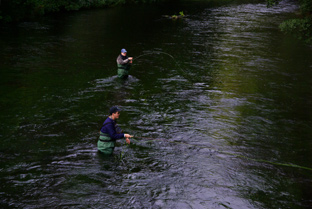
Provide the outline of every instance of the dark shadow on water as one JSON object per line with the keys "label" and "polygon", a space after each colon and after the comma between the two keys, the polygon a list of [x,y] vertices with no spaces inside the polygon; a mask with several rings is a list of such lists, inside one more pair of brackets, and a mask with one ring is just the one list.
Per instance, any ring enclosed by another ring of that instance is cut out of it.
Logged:
{"label": "dark shadow on water", "polygon": [[99,151],[97,153],[98,161],[101,166],[103,166],[102,168],[106,170],[115,170],[117,166],[121,165],[120,164],[119,154],[115,152],[114,153],[110,155],[104,154]]}
{"label": "dark shadow on water", "polygon": [[134,83],[140,81],[139,79],[131,75],[128,76],[128,77],[124,79],[120,78],[116,77],[118,76],[112,76],[115,77],[114,81],[118,82],[120,84],[124,85],[128,85],[132,83]]}

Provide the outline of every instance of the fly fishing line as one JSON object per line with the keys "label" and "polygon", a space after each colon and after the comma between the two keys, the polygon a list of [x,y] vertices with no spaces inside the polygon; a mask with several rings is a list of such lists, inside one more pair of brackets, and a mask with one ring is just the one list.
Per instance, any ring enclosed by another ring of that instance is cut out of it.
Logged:
{"label": "fly fishing line", "polygon": [[[251,158],[246,156],[229,152],[220,150],[214,150],[207,146],[201,145],[190,144],[188,143],[176,141],[169,141],[165,139],[157,139],[153,138],[141,137],[135,136],[135,138],[142,139],[146,139],[149,141],[145,141],[143,142],[161,141],[165,141],[171,143],[180,144],[197,147],[202,148],[208,148],[210,151],[215,152],[221,153],[223,154],[230,155],[241,158],[257,162],[261,162],[273,165],[288,167],[298,168],[306,170],[312,171],[312,168],[308,167],[306,167],[294,164],[285,163],[273,162],[268,160],[258,159]],[[136,140],[135,140],[135,141],[139,142]]]}
{"label": "fly fishing line", "polygon": [[178,70],[182,73],[183,77],[185,77],[188,81],[191,80],[187,73],[185,71],[176,60],[173,55],[170,54],[165,52],[159,51],[152,51],[154,52],[145,53],[138,56],[134,59],[132,60],[136,60],[140,58],[148,55],[157,54],[163,54],[168,56],[173,59],[173,60],[178,67]]}

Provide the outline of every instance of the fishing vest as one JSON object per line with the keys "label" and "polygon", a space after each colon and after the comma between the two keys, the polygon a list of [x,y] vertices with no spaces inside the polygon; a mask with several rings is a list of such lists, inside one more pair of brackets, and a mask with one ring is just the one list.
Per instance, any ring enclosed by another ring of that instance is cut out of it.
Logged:
{"label": "fishing vest", "polygon": [[113,140],[108,136],[109,135],[102,132],[100,132],[100,136],[98,141],[97,146],[98,149],[101,153],[109,155],[113,154],[113,153],[115,146],[116,140]]}
{"label": "fishing vest", "polygon": [[104,142],[113,142],[117,140],[110,139],[112,138],[107,134],[100,131],[100,134],[99,141]]}

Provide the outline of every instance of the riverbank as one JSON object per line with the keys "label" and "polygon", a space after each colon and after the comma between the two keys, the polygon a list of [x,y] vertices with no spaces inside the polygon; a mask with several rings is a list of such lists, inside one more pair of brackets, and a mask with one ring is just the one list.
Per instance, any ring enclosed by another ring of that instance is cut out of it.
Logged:
{"label": "riverbank", "polygon": [[25,20],[29,20],[38,17],[48,14],[57,12],[76,11],[85,9],[102,8],[111,7],[119,5],[135,3],[143,3],[155,2],[158,0],[120,0],[116,1],[112,0],[79,0],[81,1],[73,0],[68,1],[62,0],[49,0],[51,1],[43,0],[45,1],[39,0],[2,0],[0,3],[0,23],[4,23],[17,22]]}
{"label": "riverbank", "polygon": [[[162,0],[120,0],[116,1],[112,0],[71,0],[67,1],[63,0],[16,0],[0,0],[0,24],[10,23],[33,20],[36,18],[49,14],[55,13],[75,11],[89,9],[113,7],[115,6],[127,4],[148,3],[158,2]],[[280,26],[280,30],[286,34],[290,34],[303,41],[310,45],[312,44],[312,40],[311,36],[312,32],[312,9],[311,0],[303,0],[299,2],[300,12],[300,17],[288,20],[283,22]],[[268,7],[273,7],[281,1],[279,0],[267,0]]]}

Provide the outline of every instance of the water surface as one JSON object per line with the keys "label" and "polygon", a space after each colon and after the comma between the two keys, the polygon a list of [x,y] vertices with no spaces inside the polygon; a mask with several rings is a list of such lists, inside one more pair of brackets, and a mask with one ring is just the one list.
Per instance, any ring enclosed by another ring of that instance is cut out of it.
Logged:
{"label": "water surface", "polygon": [[[172,5],[164,4],[122,7],[88,11],[46,17],[37,21],[20,23],[16,26],[1,28],[0,84],[1,190],[1,207],[6,208],[307,208],[312,207],[311,157],[312,115],[312,48],[281,33],[277,27],[282,21],[294,16],[298,6],[286,1],[276,7],[267,9],[264,3],[240,1],[225,3],[184,1]],[[127,132],[137,136],[129,147],[122,140],[117,145],[114,156],[107,158],[97,152],[96,144],[99,130],[112,105],[119,105],[123,110],[118,124]],[[117,80],[115,60],[121,48],[126,48],[135,59],[128,81]],[[167,19],[163,15],[177,14],[183,10],[186,18],[175,20]]]}

